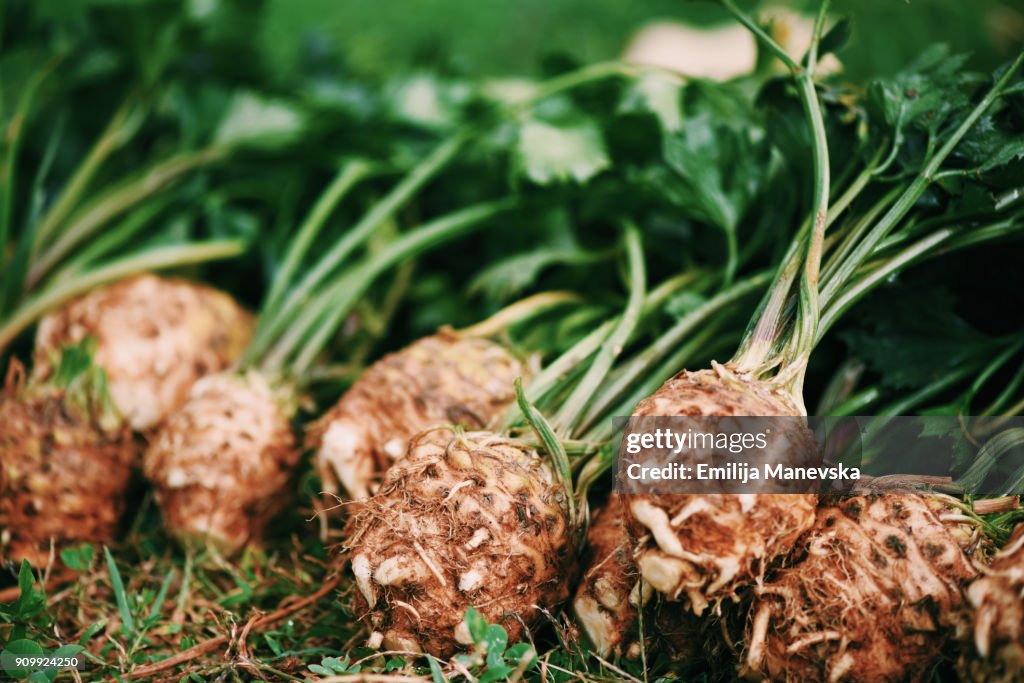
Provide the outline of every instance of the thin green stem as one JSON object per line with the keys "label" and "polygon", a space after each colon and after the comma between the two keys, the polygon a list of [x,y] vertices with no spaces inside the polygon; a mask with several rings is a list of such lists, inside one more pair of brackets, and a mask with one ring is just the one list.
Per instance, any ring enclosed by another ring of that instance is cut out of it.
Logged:
{"label": "thin green stem", "polygon": [[869,387],[848,397],[840,403],[830,407],[828,414],[834,416],[845,416],[856,415],[880,399],[882,395],[881,390],[876,387]]}
{"label": "thin green stem", "polygon": [[283,303],[266,312],[258,324],[249,354],[250,358],[259,357],[274,341],[273,334],[305,307],[320,285],[326,282],[347,257],[375,231],[389,220],[412,199],[415,194],[453,159],[466,141],[465,134],[458,134],[444,142],[410,171],[382,200],[376,203],[371,210],[319,259],[317,263],[285,297]]}
{"label": "thin green stem", "polygon": [[347,277],[324,290],[325,298],[321,303],[329,313],[320,326],[297,352],[292,368],[299,378],[307,370],[329,341],[340,323],[374,280],[391,267],[435,247],[480,228],[489,220],[518,206],[519,200],[513,196],[505,199],[474,205],[434,220],[404,235],[389,245],[353,273],[351,279]]}
{"label": "thin green stem", "polygon": [[977,374],[966,393],[961,397],[962,409],[963,414],[971,415],[970,405],[977,394],[994,374],[1024,347],[1024,338],[1021,338],[1000,353]]}
{"label": "thin green stem", "polygon": [[128,124],[138,105],[138,97],[136,93],[132,93],[121,103],[104,130],[65,186],[56,202],[50,208],[40,222],[37,234],[37,246],[55,241],[60,227],[77,205],[100,167],[112,153],[127,142],[138,127]]}
{"label": "thin green stem", "polygon": [[370,163],[358,159],[345,162],[329,186],[319,197],[294,238],[290,241],[280,267],[273,280],[264,309],[264,315],[272,315],[292,280],[295,272],[330,215],[342,200],[354,186],[371,174],[373,167]]}
{"label": "thin green stem", "polygon": [[865,260],[871,256],[879,244],[898,223],[902,220],[933,181],[935,175],[948,156],[983,114],[989,109],[1009,83],[1013,76],[1024,61],[1024,50],[985,96],[950,136],[914,179],[909,186],[886,213],[865,237],[851,252],[847,259],[837,267],[835,278],[837,288],[843,286]]}
{"label": "thin green stem", "polygon": [[844,262],[864,234],[869,231],[879,215],[896,200],[903,188],[895,188],[884,195],[862,216],[858,217],[852,229],[844,238],[836,250],[831,253],[823,271],[823,285],[821,289],[821,299],[827,301],[835,295],[840,282],[835,276],[838,266]]}
{"label": "thin green stem", "polygon": [[820,314],[819,305],[819,279],[829,201],[830,179],[830,162],[824,121],[813,78],[817,48],[830,0],[822,0],[816,20],[806,69],[802,74],[793,72],[798,81],[801,102],[811,130],[814,186],[812,205],[813,228],[809,237],[804,262],[803,276],[800,285],[797,327],[791,339],[791,352],[783,357],[780,373],[793,374],[787,384],[798,405],[802,405],[802,387],[808,360],[815,341]]}
{"label": "thin green stem", "polygon": [[29,199],[26,213],[23,219],[23,225],[17,240],[8,243],[0,248],[5,249],[10,246],[12,252],[5,264],[0,264],[0,282],[3,286],[0,303],[0,320],[17,306],[23,295],[26,273],[29,265],[41,208],[44,198],[43,187],[61,143],[65,120],[63,116],[58,118],[51,137],[47,142],[33,178],[31,186],[25,195]]}
{"label": "thin green stem", "polygon": [[604,341],[587,372],[562,406],[554,420],[555,431],[568,437],[572,436],[585,410],[594,398],[595,393],[633,333],[642,315],[646,286],[646,273],[639,229],[635,225],[627,224],[625,231],[625,240],[629,278],[629,295],[625,310],[611,333]]}
{"label": "thin green stem", "polygon": [[[1010,401],[1024,381],[1024,363],[1021,363],[1018,369],[1012,378],[1006,385],[995,399],[983,410],[979,414],[982,416],[990,416],[998,414],[1001,409]],[[1017,414],[1015,412],[1010,414]]]}
{"label": "thin green stem", "polygon": [[[532,402],[538,401],[555,388],[561,381],[590,356],[597,351],[603,341],[614,328],[615,320],[607,320],[551,363],[530,381],[527,391],[527,398]],[[517,422],[520,416],[517,409],[510,407],[500,423],[499,431],[504,431]]]}
{"label": "thin green stem", "polygon": [[90,263],[96,262],[134,238],[139,232],[174,201],[175,197],[169,192],[139,206],[115,226],[107,230],[78,252],[55,271],[55,278],[65,277],[70,273],[87,269]]}
{"label": "thin green stem", "polygon": [[[799,294],[798,328],[791,338],[791,349],[783,356],[782,363],[792,368],[791,390],[798,395],[818,320],[818,281],[825,232],[829,216],[829,156],[823,116],[813,79],[814,59],[829,2],[825,0],[820,4],[807,69],[802,67],[791,59],[779,45],[729,0],[722,0],[724,6],[760,40],[787,65],[797,82],[801,103],[811,131],[814,178],[811,225],[805,250],[800,248],[806,228],[800,230],[780,268],[777,283],[768,295],[763,308],[734,358],[734,362],[741,371],[759,375],[767,370],[766,363],[778,343],[783,330],[782,315],[802,261],[803,269]],[[778,362],[774,357],[771,366]]]}
{"label": "thin green stem", "polygon": [[[800,246],[812,224],[808,221],[803,224],[797,235],[788,247],[775,275],[776,284],[766,293],[751,322],[732,361],[742,372],[751,372],[769,364],[768,358],[776,348],[783,329],[783,317],[792,287],[800,270]],[[826,223],[826,230],[870,183],[872,168],[870,164],[830,206]]]}
{"label": "thin green stem", "polygon": [[66,281],[59,282],[39,293],[20,307],[17,313],[0,327],[0,353],[19,334],[47,312],[71,299],[101,285],[142,272],[181,266],[209,261],[234,257],[245,250],[245,243],[237,240],[220,240],[210,242],[158,247],[111,262],[102,267]]}
{"label": "thin green stem", "polygon": [[[60,261],[76,247],[115,217],[175,182],[188,172],[221,160],[227,155],[229,147],[210,147],[201,150],[184,152],[156,164],[137,177],[122,184],[106,193],[71,219],[71,223],[42,255],[34,261],[28,275],[27,286],[30,290],[40,283]],[[43,239],[37,236],[37,243],[43,243]]]}
{"label": "thin green stem", "polygon": [[770,273],[764,272],[750,277],[735,284],[721,292],[681,318],[670,328],[657,338],[654,343],[628,362],[612,382],[602,389],[584,418],[581,427],[586,430],[603,417],[608,407],[647,373],[650,367],[659,362],[685,341],[700,326],[705,324],[710,317],[762,288],[769,281]]}
{"label": "thin green stem", "polygon": [[835,299],[828,299],[824,302],[822,314],[814,344],[818,343],[843,312],[881,282],[925,254],[930,252],[954,234],[952,228],[939,231],[907,248],[890,258],[886,258],[880,266],[854,283],[849,283]]}
{"label": "thin green stem", "polygon": [[497,335],[513,326],[556,307],[581,301],[581,297],[577,293],[566,291],[552,291],[539,293],[520,300],[509,305],[482,321],[457,331],[460,336],[485,338]]}
{"label": "thin green stem", "polygon": [[956,369],[946,374],[934,382],[904,397],[878,411],[877,415],[882,417],[903,415],[907,414],[924,401],[967,378],[971,376],[976,372],[976,368],[972,366]]}
{"label": "thin green stem", "polygon": [[576,498],[574,492],[571,468],[568,456],[558,436],[542,415],[527,399],[523,390],[521,378],[516,378],[515,385],[518,406],[527,422],[544,445],[553,465],[564,492],[571,522],[574,530],[578,529],[577,507]]}
{"label": "thin green stem", "polygon": [[812,79],[817,66],[819,45],[823,34],[825,21],[830,0],[823,0],[819,7],[812,32],[811,41],[807,55],[806,64],[806,71],[809,79]]}
{"label": "thin green stem", "polygon": [[513,112],[525,110],[540,101],[559,93],[597,81],[612,77],[633,77],[644,70],[651,71],[658,70],[646,67],[642,68],[617,61],[608,61],[588,65],[579,69],[554,77],[540,84],[529,97],[513,106]]}
{"label": "thin green stem", "polygon": [[777,58],[794,74],[803,69],[781,46],[744,12],[738,8],[732,0],[720,0],[721,4],[744,26]]}
{"label": "thin green stem", "polygon": [[3,147],[4,149],[3,162],[0,166],[0,187],[2,187],[2,202],[0,202],[0,266],[6,271],[6,250],[10,242],[10,225],[13,212],[16,167],[17,159],[27,120],[37,93],[42,84],[62,58],[58,57],[53,59],[30,79],[21,96],[4,133]]}
{"label": "thin green stem", "polygon": [[[608,320],[600,325],[553,361],[531,380],[527,388],[527,397],[534,404],[550,392],[601,346],[602,341],[610,334],[615,324],[615,320]],[[652,290],[644,305],[642,317],[646,318],[661,307],[673,294],[687,286],[692,286],[695,291],[701,291],[710,284],[710,278],[699,271],[691,271],[671,278]],[[500,422],[500,430],[504,431],[517,422],[519,414],[515,407],[510,407]]]}

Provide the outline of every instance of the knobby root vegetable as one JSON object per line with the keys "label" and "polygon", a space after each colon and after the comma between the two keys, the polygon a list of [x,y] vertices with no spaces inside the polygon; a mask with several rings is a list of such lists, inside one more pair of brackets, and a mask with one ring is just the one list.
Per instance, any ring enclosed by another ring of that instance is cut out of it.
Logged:
{"label": "knobby root vegetable", "polygon": [[124,509],[135,451],[130,428],[108,407],[77,397],[46,383],[25,383],[21,366],[15,360],[9,370],[5,385],[0,393],[0,559],[16,562],[26,559],[33,565],[42,566],[47,563],[52,544],[56,550],[72,542],[109,543],[114,540],[118,522]]}
{"label": "knobby root vegetable", "polygon": [[144,473],[151,482],[167,528],[177,538],[186,543],[193,541],[213,544],[224,552],[232,553],[247,543],[259,540],[268,521],[288,500],[287,489],[293,468],[300,456],[286,412],[263,376],[255,372],[245,374],[221,373],[202,378],[193,386],[189,400],[158,429],[144,454]]}
{"label": "knobby root vegetable", "polygon": [[472,605],[491,623],[501,623],[514,643],[539,616],[538,606],[549,608],[568,597],[568,586],[575,554],[565,492],[548,463],[531,445],[489,432],[460,433],[449,426],[424,431],[412,439],[407,455],[386,472],[377,495],[357,503],[347,525],[345,546],[356,581],[356,610],[374,632],[370,642],[391,649],[421,651],[443,658],[472,642],[462,617]]}
{"label": "knobby root vegetable", "polygon": [[583,564],[584,570],[573,600],[573,608],[578,621],[598,653],[604,656],[619,654],[629,647],[631,638],[635,635],[639,597],[639,573],[633,560],[633,542],[626,527],[626,505],[624,497],[612,493],[607,504],[594,514],[587,536],[587,546]]}
{"label": "knobby root vegetable", "polygon": [[316,450],[319,473],[327,491],[336,494],[340,486],[355,499],[367,497],[385,470],[406,453],[409,441],[417,433],[433,425],[450,424],[475,429],[484,428],[514,400],[513,380],[528,375],[528,367],[503,347],[485,339],[461,337],[451,330],[444,330],[419,340],[399,351],[386,356],[367,369],[333,408],[310,427],[307,433],[307,446]]}
{"label": "knobby root vegetable", "polygon": [[971,524],[937,498],[907,493],[851,497],[821,506],[813,528],[801,539],[791,564],[757,589],[746,634],[745,672],[748,677],[790,681],[903,681],[919,679],[936,661],[954,630],[963,602],[962,586],[978,573],[965,551],[976,539]]}
{"label": "knobby root vegetable", "polygon": [[973,582],[967,589],[967,599],[970,609],[970,619],[962,633],[964,646],[958,669],[963,680],[974,681],[1012,682],[1024,680],[1024,524],[1020,524],[1007,545],[997,554],[986,574]]}
{"label": "knobby root vegetable", "polygon": [[113,400],[134,430],[145,431],[159,424],[185,401],[194,382],[206,374],[222,371],[237,360],[249,342],[252,325],[251,316],[229,296],[212,288],[183,280],[163,278],[148,274],[129,278],[76,299],[42,319],[37,333],[34,372],[44,378],[50,370],[49,360],[55,350],[77,343],[89,335],[97,340],[96,363],[106,371]]}
{"label": "knobby root vegetable", "polygon": [[627,497],[613,493],[604,507],[595,512],[587,537],[587,548],[582,560],[583,571],[573,601],[573,609],[578,622],[596,651],[602,656],[623,655],[633,660],[640,657],[640,637],[642,629],[648,656],[666,653],[672,660],[694,664],[701,660],[701,648],[708,640],[701,632],[702,624],[695,616],[679,609],[678,604],[664,602],[641,578],[633,558],[635,541],[630,535],[627,526]]}
{"label": "knobby root vegetable", "polygon": [[[698,616],[710,606],[717,611],[723,599],[738,600],[740,591],[761,580],[772,563],[787,554],[801,534],[813,525],[817,496],[809,493],[679,494],[647,494],[629,495],[629,509],[633,534],[640,539],[636,557],[638,569],[646,582],[671,600],[680,600]],[[801,412],[785,392],[774,390],[769,384],[738,373],[716,362],[713,368],[696,372],[682,371],[637,405],[634,418],[665,417],[788,416],[799,417]],[[789,445],[784,454],[793,466],[807,463],[818,457],[814,439],[802,420],[779,421],[784,433],[773,437]]]}

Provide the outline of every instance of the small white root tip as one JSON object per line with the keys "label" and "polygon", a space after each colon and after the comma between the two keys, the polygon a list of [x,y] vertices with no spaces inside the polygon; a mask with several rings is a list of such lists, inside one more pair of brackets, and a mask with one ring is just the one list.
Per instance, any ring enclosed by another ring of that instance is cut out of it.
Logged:
{"label": "small white root tip", "polygon": [[580,597],[575,600],[573,605],[577,618],[600,656],[607,657],[615,646],[621,641],[621,634],[616,633],[611,618],[602,611],[597,601],[588,597]]}
{"label": "small white root tip", "polygon": [[320,447],[317,452],[317,462],[324,485],[333,494],[338,489],[334,482],[339,482],[352,498],[357,500],[369,497],[368,488],[373,469],[372,459],[366,454],[362,446],[363,438],[361,430],[343,421],[334,421],[325,433]]}
{"label": "small white root tip", "polygon": [[466,542],[464,546],[466,550],[473,550],[477,548],[486,541],[489,539],[489,531],[485,528],[481,527],[476,530],[470,540]]}
{"label": "small white root tip", "polygon": [[684,568],[681,561],[668,557],[657,551],[649,551],[642,554],[637,561],[638,568],[645,583],[661,593],[672,597],[676,595],[683,578]]}
{"label": "small white root tip", "polygon": [[672,528],[666,511],[646,500],[633,501],[630,508],[633,515],[641,524],[648,528],[660,548],[666,553],[683,558],[686,554],[676,534]]}
{"label": "small white root tip", "polygon": [[646,606],[654,594],[654,587],[645,581],[637,581],[632,588],[630,592],[629,599],[630,605],[636,608],[642,608]]}
{"label": "small white root tip", "polygon": [[371,579],[372,570],[368,558],[364,555],[357,555],[352,560],[352,568],[358,588],[371,609],[375,607],[376,601],[376,592]]}
{"label": "small white root tip", "polygon": [[751,632],[750,641],[746,662],[746,667],[753,672],[761,672],[765,655],[764,648],[770,616],[770,609],[768,605],[762,605],[755,616]]}
{"label": "small white root tip", "polygon": [[413,582],[422,578],[426,574],[426,569],[418,559],[401,556],[391,556],[381,562],[373,574],[373,579],[380,585],[387,586],[400,585]]}
{"label": "small white root tip", "polygon": [[601,604],[610,610],[617,610],[623,602],[628,599],[628,595],[626,596],[620,595],[614,582],[609,577],[601,576],[594,581],[594,592]]}

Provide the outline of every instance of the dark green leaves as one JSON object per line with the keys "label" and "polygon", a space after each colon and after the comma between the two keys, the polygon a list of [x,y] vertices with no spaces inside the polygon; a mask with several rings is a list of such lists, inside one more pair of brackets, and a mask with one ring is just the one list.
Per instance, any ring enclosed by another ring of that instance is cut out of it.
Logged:
{"label": "dark green leaves", "polygon": [[676,202],[700,219],[725,230],[734,230],[752,198],[756,195],[762,181],[766,151],[762,132],[755,129],[743,128],[718,121],[709,112],[686,118],[677,132],[665,138],[665,161],[675,172],[677,181],[667,188]]}
{"label": "dark green leaves", "polygon": [[884,386],[901,389],[927,385],[953,371],[987,358],[998,342],[980,333],[953,312],[953,299],[948,293],[931,289],[905,289],[896,295],[874,298],[858,311],[863,322],[857,329],[840,335],[853,353],[880,374],[880,381]]}
{"label": "dark green leaves", "polygon": [[[532,647],[527,643],[521,643],[508,647],[508,637],[506,631],[499,624],[489,624],[483,616],[471,606],[464,615],[464,621],[473,642],[474,650],[473,654],[461,654],[455,656],[456,661],[467,667],[478,668],[479,672],[475,678],[482,683],[492,683],[508,678],[515,670],[523,671],[535,661],[536,655]],[[432,656],[428,660],[434,683],[444,680],[439,664]]]}
{"label": "dark green leaves", "polygon": [[94,556],[94,547],[90,544],[86,543],[81,545],[62,549],[60,552],[61,561],[69,568],[77,572],[85,572],[90,569]]}
{"label": "dark green leaves", "polygon": [[851,18],[847,16],[840,19],[823,35],[820,42],[818,51],[819,59],[825,55],[830,53],[834,53],[843,48],[849,41],[852,35],[852,23]]}
{"label": "dark green leaves", "polygon": [[962,68],[967,58],[963,55],[951,55],[946,45],[933,45],[907,68],[890,79],[876,81],[869,86],[868,103],[893,132],[899,133],[910,127],[916,127],[933,132],[951,112],[967,103],[968,97],[963,88],[965,77]]}

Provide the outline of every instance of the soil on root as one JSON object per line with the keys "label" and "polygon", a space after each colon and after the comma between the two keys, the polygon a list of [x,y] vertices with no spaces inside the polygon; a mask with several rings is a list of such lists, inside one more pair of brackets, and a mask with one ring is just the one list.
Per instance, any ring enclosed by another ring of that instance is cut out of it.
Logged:
{"label": "soil on root", "polygon": [[[640,539],[635,561],[646,582],[671,600],[682,600],[694,614],[701,615],[709,606],[717,612],[723,600],[739,600],[741,591],[760,581],[771,566],[787,554],[801,534],[813,524],[817,495],[809,493],[749,493],[729,495],[713,494],[642,494],[629,496],[631,534]],[[709,418],[733,416],[801,416],[798,409],[784,392],[778,391],[766,383],[734,372],[729,367],[715,364],[712,369],[680,373],[635,407],[634,418],[673,417]],[[780,423],[787,431],[778,438],[790,446],[779,454],[790,466],[815,462],[820,456],[812,435],[800,419]]]}
{"label": "soil on root", "polygon": [[962,632],[963,652],[958,663],[958,673],[966,681],[1009,683],[1024,679],[1024,524],[1020,524],[1007,544],[996,556],[986,573],[967,588],[967,600],[969,608],[969,620]]}
{"label": "soil on root", "polygon": [[22,379],[16,371],[11,373],[0,395],[0,559],[16,564],[26,558],[33,566],[46,566],[51,553],[51,544],[56,551],[73,542],[109,543],[113,540],[123,511],[135,456],[135,446],[129,428],[123,423],[119,427],[103,426],[83,410],[69,404],[61,390],[43,386],[22,386]]}
{"label": "soil on root", "polygon": [[377,485],[381,476],[395,460],[405,455],[410,439],[420,431],[439,424],[459,425],[471,429],[485,428],[515,399],[514,382],[517,377],[528,378],[529,367],[499,344],[483,339],[461,337],[451,330],[443,330],[384,357],[369,367],[333,407],[307,429],[306,446],[317,451],[318,469],[326,490],[337,494],[341,488],[354,499],[365,498]]}
{"label": "soil on root", "polygon": [[269,520],[288,503],[287,489],[300,456],[289,421],[265,379],[254,372],[243,376],[231,374],[210,375],[197,382],[187,403],[164,423],[153,437],[144,455],[144,473],[152,485],[167,528],[172,535],[184,542],[212,543],[225,553],[235,552],[247,543],[259,541]]}
{"label": "soil on root", "polygon": [[639,595],[639,573],[633,560],[633,541],[626,527],[627,508],[622,496],[612,494],[605,506],[592,515],[585,551],[582,560],[583,571],[574,596],[573,607],[577,620],[601,656],[620,655],[627,650],[636,634],[637,606]]}
{"label": "soil on root", "polygon": [[957,530],[942,521],[940,508],[922,496],[910,493],[852,497],[821,506],[814,527],[801,539],[792,563],[757,589],[746,631],[745,669],[748,676],[790,681],[902,681],[920,679],[939,658],[956,625],[963,603],[962,588],[978,571],[963,550]]}
{"label": "soil on root", "polygon": [[462,618],[473,605],[490,623],[501,623],[514,643],[539,616],[538,607],[549,610],[566,598],[575,554],[564,494],[549,466],[529,445],[489,432],[458,433],[450,428],[436,428],[417,435],[410,444],[409,453],[386,473],[379,493],[356,504],[346,529],[346,549],[358,589],[355,608],[385,648],[422,651],[444,658],[472,643]]}
{"label": "soil on root", "polygon": [[726,649],[717,631],[721,627],[715,618],[700,618],[687,611],[680,603],[667,601],[643,581],[633,558],[635,542],[627,528],[627,497],[612,493],[606,504],[593,515],[582,560],[583,569],[573,601],[573,609],[576,619],[599,655],[663,662],[672,668],[708,672],[717,667],[709,657],[720,659]]}

